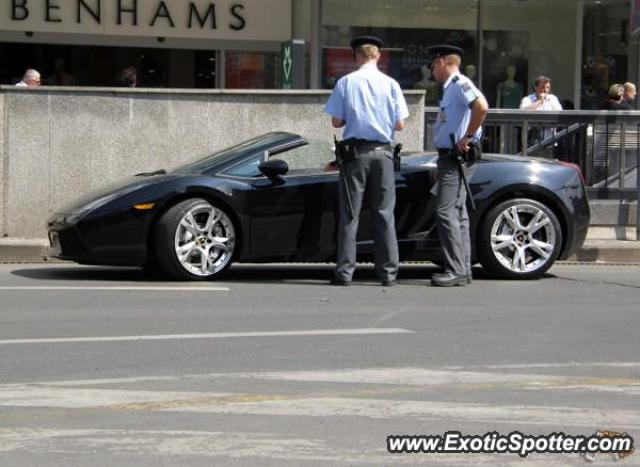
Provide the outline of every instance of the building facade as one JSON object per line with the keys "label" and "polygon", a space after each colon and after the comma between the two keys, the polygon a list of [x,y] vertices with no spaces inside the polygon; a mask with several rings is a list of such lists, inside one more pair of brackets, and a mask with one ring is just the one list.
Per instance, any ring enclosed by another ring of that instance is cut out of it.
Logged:
{"label": "building facade", "polygon": [[357,34],[376,34],[387,43],[381,66],[407,89],[426,89],[428,106],[437,103],[438,90],[424,64],[426,46],[441,43],[457,44],[465,49],[464,71],[478,83],[494,108],[515,108],[538,74],[552,77],[552,91],[569,107],[588,109],[600,108],[610,84],[638,80],[638,41],[631,33],[630,17],[633,0],[167,0],[5,0],[0,7],[0,82],[7,85],[19,80],[26,67],[41,70],[45,84],[72,84],[82,86],[114,86],[120,69],[136,67],[139,86],[178,88],[279,88],[283,73],[281,43],[293,38],[305,40],[306,61],[294,65],[305,67],[306,88],[331,88],[337,79],[354,68],[348,39]]}

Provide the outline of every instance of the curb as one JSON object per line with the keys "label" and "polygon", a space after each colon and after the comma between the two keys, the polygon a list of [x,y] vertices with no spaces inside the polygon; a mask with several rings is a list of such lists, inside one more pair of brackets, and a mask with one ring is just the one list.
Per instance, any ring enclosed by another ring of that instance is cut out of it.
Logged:
{"label": "curb", "polygon": [[595,262],[618,263],[640,263],[640,241],[626,240],[588,240],[576,253],[567,259],[567,261],[578,262]]}
{"label": "curb", "polygon": [[47,255],[48,245],[45,240],[32,240],[10,239],[4,238],[0,240],[0,262],[42,262],[47,261]]}
{"label": "curb", "polygon": [[[588,240],[577,252],[566,260],[567,262],[602,263],[640,263],[640,241],[628,240]],[[44,240],[33,240],[11,239],[0,239],[0,263],[13,263],[17,262],[26,263],[59,262],[60,260],[48,257],[48,242]]]}

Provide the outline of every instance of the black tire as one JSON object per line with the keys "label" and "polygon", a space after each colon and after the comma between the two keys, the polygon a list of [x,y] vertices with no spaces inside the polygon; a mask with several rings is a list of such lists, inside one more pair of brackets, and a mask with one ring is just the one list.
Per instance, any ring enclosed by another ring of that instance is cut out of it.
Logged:
{"label": "black tire", "polygon": [[[160,219],[154,232],[154,246],[156,262],[163,272],[178,280],[206,280],[218,278],[229,268],[234,258],[236,235],[236,229],[230,216],[222,209],[205,199],[193,198],[178,203],[167,211]],[[211,220],[216,221],[208,225]],[[181,256],[177,250],[181,250]]]}
{"label": "black tire", "polygon": [[513,279],[530,279],[540,277],[554,264],[560,252],[563,240],[561,226],[553,210],[539,201],[525,198],[519,198],[500,203],[491,209],[484,218],[479,228],[479,240],[478,249],[480,262],[488,273],[497,277]]}

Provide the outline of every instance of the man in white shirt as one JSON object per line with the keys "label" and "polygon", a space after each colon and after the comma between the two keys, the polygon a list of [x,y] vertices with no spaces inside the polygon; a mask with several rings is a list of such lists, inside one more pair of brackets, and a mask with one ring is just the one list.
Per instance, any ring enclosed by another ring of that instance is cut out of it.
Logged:
{"label": "man in white shirt", "polygon": [[522,110],[536,110],[559,111],[563,109],[557,97],[550,93],[551,87],[551,79],[545,76],[539,76],[534,83],[534,93],[527,96],[522,99],[519,108]]}
{"label": "man in white shirt", "polygon": [[[524,97],[521,101],[519,108],[522,110],[537,111],[561,111],[562,107],[557,97],[550,93],[551,87],[551,79],[545,76],[538,76],[534,82],[534,93]],[[555,128],[544,127],[542,128],[532,128],[528,136],[530,143],[536,144],[552,138],[555,133]],[[557,146],[557,143],[553,143],[553,147]]]}

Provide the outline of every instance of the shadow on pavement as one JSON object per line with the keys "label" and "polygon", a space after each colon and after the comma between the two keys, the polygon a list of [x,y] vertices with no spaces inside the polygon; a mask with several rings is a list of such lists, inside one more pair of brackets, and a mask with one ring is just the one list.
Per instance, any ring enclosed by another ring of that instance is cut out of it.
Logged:
{"label": "shadow on pavement", "polygon": [[78,266],[76,267],[46,267],[38,268],[18,269],[11,271],[11,274],[28,279],[54,281],[58,280],[63,281],[96,281],[119,282],[166,282],[168,279],[160,274],[140,268],[129,268],[95,267]]}
{"label": "shadow on pavement", "polygon": [[[183,281],[178,281],[156,271],[139,268],[127,268],[90,266],[71,266],[67,267],[41,267],[18,269],[12,270],[11,274],[28,279],[48,281],[72,281],[129,282],[188,283]],[[333,264],[236,264],[219,279],[208,282],[212,284],[229,282],[246,283],[282,282],[293,283],[305,281],[305,285],[312,285],[308,281],[321,281],[317,285],[325,285],[333,275]],[[411,284],[429,280],[433,274],[440,269],[431,263],[402,265],[398,279],[401,285],[406,280]],[[378,285],[379,281],[371,264],[358,265],[353,281],[359,285]],[[487,276],[482,267],[475,267],[473,271],[474,280],[493,280],[494,278]],[[554,277],[549,274],[545,277]]]}

